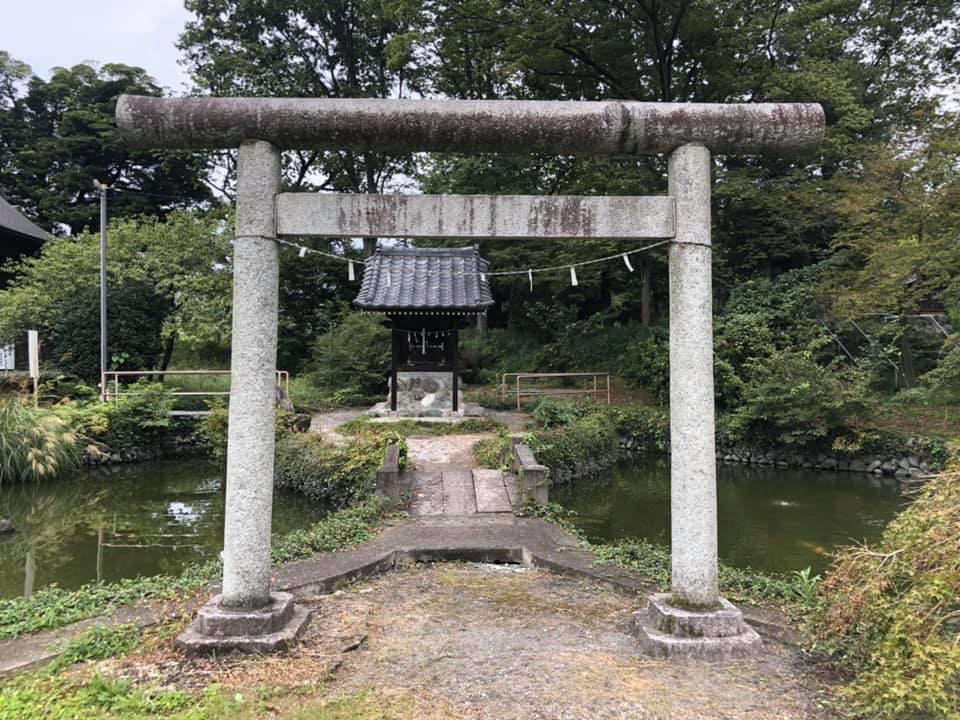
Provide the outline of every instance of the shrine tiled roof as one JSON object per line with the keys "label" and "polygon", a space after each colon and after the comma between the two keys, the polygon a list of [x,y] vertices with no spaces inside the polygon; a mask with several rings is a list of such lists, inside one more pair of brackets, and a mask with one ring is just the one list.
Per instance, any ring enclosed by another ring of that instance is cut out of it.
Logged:
{"label": "shrine tiled roof", "polygon": [[0,233],[9,233],[39,247],[48,235],[39,227],[28,219],[0,193]]}
{"label": "shrine tiled roof", "polygon": [[489,266],[475,247],[459,248],[416,248],[382,247],[366,262],[361,289],[353,304],[360,310],[388,312],[428,312],[481,313],[494,303],[487,278],[483,276]]}

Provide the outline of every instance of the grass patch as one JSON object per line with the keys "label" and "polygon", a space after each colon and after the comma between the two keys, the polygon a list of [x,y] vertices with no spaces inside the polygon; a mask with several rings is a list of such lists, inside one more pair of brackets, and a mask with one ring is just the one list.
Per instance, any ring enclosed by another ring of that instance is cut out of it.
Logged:
{"label": "grass patch", "polygon": [[467,434],[497,433],[508,430],[504,424],[490,418],[469,418],[452,423],[409,420],[388,423],[376,422],[367,417],[360,417],[339,426],[336,430],[345,435],[355,435],[371,431],[382,431],[392,433],[405,437],[439,436]]}
{"label": "grass patch", "polygon": [[211,689],[199,697],[185,692],[151,687],[137,687],[126,681],[112,679],[96,673],[87,677],[68,677],[34,673],[18,677],[0,688],[0,720],[75,720],[93,718],[100,720],[144,720],[150,718],[166,718],[170,720],[216,720],[230,718],[259,717],[252,712],[247,712],[241,699],[228,699],[216,689]]}
{"label": "grass patch", "polygon": [[57,628],[110,611],[115,608],[148,599],[168,599],[203,585],[214,577],[219,565],[205,563],[189,567],[179,576],[161,575],[143,578],[127,578],[114,583],[102,584],[90,583],[74,590],[66,590],[53,585],[37,590],[29,597],[19,597],[0,600],[0,639],[9,639],[24,634]]}
{"label": "grass patch", "polygon": [[449,709],[426,698],[419,698],[409,691],[368,691],[332,698],[308,705],[288,716],[287,720],[444,720],[460,717]]}
{"label": "grass patch", "polygon": [[[548,520],[580,539],[599,559],[637,572],[662,590],[668,589],[671,582],[671,552],[668,546],[637,538],[624,539],[610,543],[591,543],[572,520],[575,513],[555,503],[541,506],[532,503],[524,510],[528,514]],[[782,575],[732,567],[721,562],[719,566],[719,583],[721,593],[728,599],[753,603],[775,602],[797,611],[812,602],[820,576],[811,576],[809,570],[800,571],[787,575]]]}
{"label": "grass patch", "polygon": [[511,439],[505,431],[492,437],[482,439],[475,443],[472,449],[473,456],[479,466],[494,469],[502,469],[507,465],[504,461],[510,448]]}
{"label": "grass patch", "polygon": [[95,672],[85,676],[56,676],[41,672],[17,677],[0,688],[0,720],[75,720],[93,718],[100,720],[145,720],[156,718],[171,720],[255,720],[265,717],[281,717],[287,720],[446,720],[458,717],[446,704],[406,691],[368,690],[335,697],[317,698],[323,689],[306,688],[298,691],[278,693],[269,688],[256,689],[211,687],[199,694],[150,686],[139,686]]}
{"label": "grass patch", "polygon": [[294,530],[273,543],[272,558],[275,564],[303,558],[319,552],[332,552],[345,550],[365,543],[372,539],[384,519],[384,499],[378,494],[363,502],[340,511],[306,528]]}
{"label": "grass patch", "polygon": [[141,635],[140,627],[133,624],[125,624],[110,626],[98,624],[88,629],[68,642],[62,653],[47,667],[50,672],[57,673],[65,668],[82,661],[103,659],[125,654],[138,645]]}
{"label": "grass patch", "polygon": [[922,436],[947,441],[960,437],[960,404],[905,403],[896,400],[883,403],[870,419],[870,425],[880,430],[904,436]]}

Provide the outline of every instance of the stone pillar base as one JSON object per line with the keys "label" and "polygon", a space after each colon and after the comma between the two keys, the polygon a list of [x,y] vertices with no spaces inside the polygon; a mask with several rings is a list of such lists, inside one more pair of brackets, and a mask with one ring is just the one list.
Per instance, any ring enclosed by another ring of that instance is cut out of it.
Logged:
{"label": "stone pillar base", "polygon": [[670,604],[671,595],[665,593],[651,596],[647,609],[633,613],[633,630],[643,651],[651,656],[669,659],[694,660],[722,660],[748,657],[757,653],[761,646],[761,637],[743,619],[741,611],[726,599],[720,598],[717,607],[713,609],[684,609]]}
{"label": "stone pillar base", "polygon": [[271,594],[271,603],[265,607],[257,609],[228,608],[220,606],[221,596],[217,594],[199,610],[197,617],[175,641],[176,647],[188,653],[225,652],[234,650],[251,653],[267,653],[285,649],[295,644],[300,635],[309,623],[310,611],[295,605],[290,593],[276,592]]}

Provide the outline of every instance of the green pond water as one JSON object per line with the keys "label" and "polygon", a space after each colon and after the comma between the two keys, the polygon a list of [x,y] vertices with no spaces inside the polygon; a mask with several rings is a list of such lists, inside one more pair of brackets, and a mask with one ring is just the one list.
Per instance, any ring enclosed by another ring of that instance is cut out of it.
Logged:
{"label": "green pond water", "polygon": [[[19,531],[0,543],[0,598],[21,595],[54,583],[65,588],[74,588],[91,581],[114,581],[121,578],[178,572],[187,564],[214,556],[222,549],[225,488],[223,468],[205,461],[180,459],[78,471],[73,477],[37,484],[0,487],[0,518],[8,518]],[[324,514],[320,508],[295,494],[278,491],[274,495],[273,533],[282,533],[314,522]]]}
{"label": "green pond water", "polygon": [[[221,467],[199,460],[173,460],[80,471],[73,477],[47,483],[0,487],[0,518],[9,518],[19,531],[0,543],[0,598],[21,595],[54,583],[70,589],[92,581],[177,572],[189,563],[215,556],[222,548],[225,476]],[[720,464],[718,478],[720,556],[734,566],[784,572],[811,566],[819,572],[828,564],[827,552],[841,544],[878,538],[883,527],[905,504],[895,487],[867,475],[781,470]],[[592,539],[607,540],[633,536],[669,543],[669,467],[665,457],[645,456],[618,464],[605,477],[554,488],[553,499],[576,512],[575,521]],[[274,498],[273,533],[281,533],[310,524],[323,516],[322,509],[297,495],[278,491]]]}
{"label": "green pond water", "polygon": [[[906,504],[893,483],[864,474],[778,469],[719,463],[718,468],[718,499],[719,553],[722,560],[733,566],[772,572],[788,572],[810,567],[819,572],[828,566],[830,551],[841,545],[878,539],[885,526]],[[571,520],[593,540],[607,541],[634,536],[668,544],[670,540],[669,461],[662,456],[642,456],[618,464],[605,476],[551,489],[551,499],[578,513]]]}

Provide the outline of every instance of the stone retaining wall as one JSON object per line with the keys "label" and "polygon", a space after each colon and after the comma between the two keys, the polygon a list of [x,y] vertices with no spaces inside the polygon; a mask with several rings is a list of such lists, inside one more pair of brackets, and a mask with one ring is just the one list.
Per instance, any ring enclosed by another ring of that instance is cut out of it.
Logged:
{"label": "stone retaining wall", "polygon": [[173,438],[157,445],[152,446],[120,449],[113,449],[101,443],[90,443],[85,447],[83,457],[83,464],[90,466],[96,466],[114,463],[125,463],[146,461],[187,454],[196,451],[196,444],[191,436],[182,436]]}
{"label": "stone retaining wall", "polygon": [[[926,476],[939,470],[935,461],[930,458],[913,455],[892,456],[886,455],[869,455],[846,457],[824,453],[802,453],[792,450],[761,449],[741,447],[719,448],[716,456],[718,461],[782,468],[796,468],[818,470],[867,473],[904,479]],[[645,452],[653,449],[647,447],[642,438],[622,436],[618,439],[620,448],[628,452]]]}

